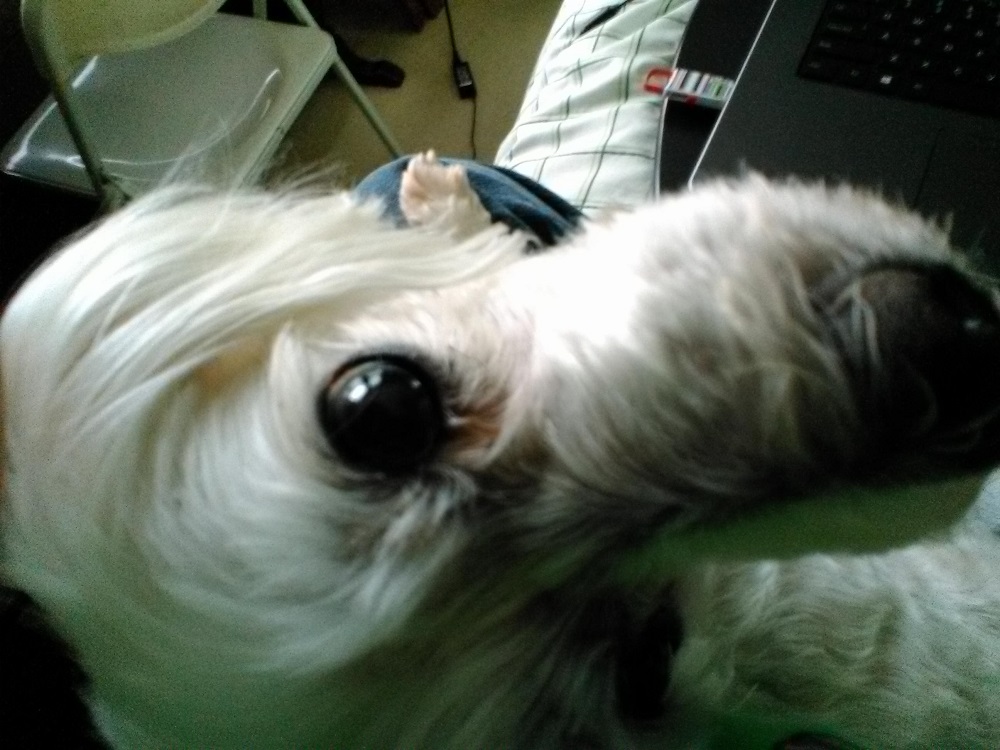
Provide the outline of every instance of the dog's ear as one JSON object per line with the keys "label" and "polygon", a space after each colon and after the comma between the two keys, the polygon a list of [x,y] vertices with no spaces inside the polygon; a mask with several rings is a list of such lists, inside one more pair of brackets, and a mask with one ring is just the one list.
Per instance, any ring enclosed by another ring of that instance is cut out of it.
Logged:
{"label": "dog's ear", "polygon": [[886,265],[864,270],[838,289],[823,305],[831,330],[845,358],[864,411],[870,416],[884,447],[941,455],[968,467],[995,460],[1000,452],[1000,316],[997,295],[978,287],[949,265],[902,265]]}

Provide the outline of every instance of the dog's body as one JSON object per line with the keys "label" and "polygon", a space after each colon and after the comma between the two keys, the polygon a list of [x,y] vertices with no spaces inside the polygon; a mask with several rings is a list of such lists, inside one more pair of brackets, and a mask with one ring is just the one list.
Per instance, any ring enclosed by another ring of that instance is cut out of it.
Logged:
{"label": "dog's body", "polygon": [[[394,230],[349,195],[282,198],[164,191],[121,212],[56,256],[19,292],[2,320],[2,363],[6,486],[2,506],[3,580],[34,597],[92,680],[87,697],[103,736],[121,747],[703,747],[724,718],[739,714],[789,730],[815,728],[870,747],[1000,747],[1000,546],[990,531],[966,519],[927,542],[880,554],[835,554],[902,543],[961,517],[971,493],[939,478],[986,468],[998,459],[1000,320],[996,296],[971,283],[941,232],[917,218],[848,190],[748,181],[716,185],[590,226],[563,246],[525,258],[524,238],[489,223],[461,182],[418,160],[404,185],[403,210],[418,227]],[[357,404],[400,379],[385,424],[406,438],[374,448]],[[812,513],[792,537],[741,534],[741,519],[773,529],[804,506]],[[717,560],[716,529],[734,529],[735,556],[768,561]]]}

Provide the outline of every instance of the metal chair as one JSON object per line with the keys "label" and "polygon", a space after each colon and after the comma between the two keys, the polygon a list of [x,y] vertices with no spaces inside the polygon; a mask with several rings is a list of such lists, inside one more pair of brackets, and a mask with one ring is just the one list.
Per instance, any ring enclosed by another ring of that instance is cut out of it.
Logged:
{"label": "metal chair", "polygon": [[393,157],[402,150],[339,56],[333,38],[319,27],[301,0],[284,0],[301,25],[267,21],[264,0],[254,0],[253,18],[217,12],[223,0],[21,0],[22,25],[37,66],[53,92],[3,150],[3,171],[31,180],[82,193],[96,194],[105,205],[114,206],[188,170],[200,178],[228,186],[255,181],[269,162],[283,135],[332,66]]}

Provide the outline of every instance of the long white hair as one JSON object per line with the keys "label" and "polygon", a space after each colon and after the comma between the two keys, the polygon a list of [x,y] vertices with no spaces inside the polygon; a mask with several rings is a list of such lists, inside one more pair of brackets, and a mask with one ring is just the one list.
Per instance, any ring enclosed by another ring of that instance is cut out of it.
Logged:
{"label": "long white hair", "polygon": [[[330,549],[327,526],[359,510],[330,487],[325,445],[318,430],[287,431],[286,424],[313,424],[307,413],[297,422],[288,415],[314,407],[308,398],[285,398],[289,392],[318,393],[338,352],[304,352],[289,329],[317,317],[335,343],[338,320],[378,306],[403,290],[445,288],[509,264],[521,254],[525,240],[497,225],[460,244],[432,231],[394,228],[382,219],[378,203],[361,204],[348,193],[216,193],[186,186],[157,191],[106,219],[42,266],[6,309],[0,332],[5,408],[7,484],[3,506],[3,577],[32,594],[94,675],[95,710],[109,735],[142,745],[144,733],[128,726],[124,705],[148,717],[158,713],[148,702],[171,673],[190,693],[152,724],[184,738],[186,725],[216,724],[203,711],[242,716],[240,737],[215,737],[220,743],[253,737],[264,745],[309,735],[255,723],[264,709],[305,700],[300,692],[282,696],[268,686],[267,672],[318,674],[347,659],[394,625],[414,588],[425,579],[416,565],[411,579],[367,580],[342,550]],[[119,706],[115,719],[100,715],[105,704]],[[274,377],[294,380],[272,389]]]}
{"label": "long white hair", "polygon": [[[883,746],[1000,744],[994,688],[1000,639],[1000,552],[987,535],[947,536],[895,553],[854,557],[810,552],[873,551],[910,542],[963,516],[976,482],[931,485],[920,492],[849,491],[878,471],[972,456],[983,465],[998,431],[994,380],[926,377],[919,367],[949,354],[978,365],[1000,359],[998,296],[975,285],[937,227],[857,191],[751,179],[705,187],[594,225],[544,254],[522,257],[526,238],[494,225],[459,241],[440,228],[396,228],[351,194],[269,194],[165,188],[113,215],[45,263],[14,298],[0,323],[5,482],[0,518],[0,576],[35,599],[92,679],[88,700],[104,737],[117,746],[428,747],[698,746],[719,717],[742,711],[834,724],[850,739]],[[446,436],[427,465],[401,476],[351,466],[318,423],[317,397],[361,356],[389,354],[424,370],[439,391]],[[652,725],[621,708],[630,689],[643,710],[656,709]],[[913,309],[936,312],[915,336]],[[944,720],[926,706],[947,694]]]}

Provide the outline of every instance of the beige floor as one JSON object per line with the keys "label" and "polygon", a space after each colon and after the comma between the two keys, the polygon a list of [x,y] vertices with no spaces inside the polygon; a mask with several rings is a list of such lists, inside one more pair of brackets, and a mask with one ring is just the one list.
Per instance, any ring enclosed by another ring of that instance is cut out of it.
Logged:
{"label": "beige floor", "polygon": [[[459,100],[453,83],[447,21],[443,12],[417,32],[379,28],[345,28],[340,30],[357,52],[369,58],[387,58],[403,68],[407,76],[400,89],[369,88],[365,90],[407,153],[433,148],[441,155],[471,156],[472,101]],[[561,0],[451,0],[456,40],[461,55],[470,63],[478,89],[475,138],[478,159],[491,162],[500,142],[514,121],[536,58]],[[331,75],[320,87],[289,132],[275,173],[280,177],[321,169],[331,170],[348,186],[391,157],[341,84]]]}

